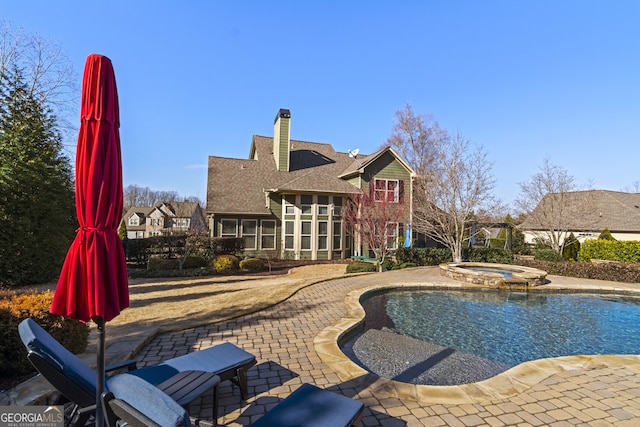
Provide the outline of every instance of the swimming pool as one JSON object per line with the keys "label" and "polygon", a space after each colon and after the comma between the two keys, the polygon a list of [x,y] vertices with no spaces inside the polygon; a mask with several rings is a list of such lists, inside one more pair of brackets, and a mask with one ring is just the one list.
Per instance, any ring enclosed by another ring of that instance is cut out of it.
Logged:
{"label": "swimming pool", "polygon": [[[640,298],[628,296],[610,296],[585,294],[489,291],[448,291],[394,290],[365,296],[361,302],[366,312],[363,334],[368,329],[378,329],[388,328],[403,335],[488,361],[510,367],[531,360],[553,357],[586,354],[640,354]],[[366,365],[366,361],[358,360],[362,364]]]}

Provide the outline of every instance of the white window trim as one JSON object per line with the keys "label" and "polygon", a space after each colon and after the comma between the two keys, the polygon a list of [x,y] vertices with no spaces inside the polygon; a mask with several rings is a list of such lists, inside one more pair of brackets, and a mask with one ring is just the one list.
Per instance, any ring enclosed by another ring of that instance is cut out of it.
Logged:
{"label": "white window trim", "polygon": [[[276,243],[277,235],[277,222],[274,220],[260,220],[260,250],[275,250],[277,247]],[[264,247],[262,239],[265,236],[269,236],[273,237],[273,247]],[[273,223],[273,234],[264,232],[264,222],[269,222]]]}
{"label": "white window trim", "polygon": [[[242,219],[240,222],[240,226],[239,230],[240,234],[240,237],[250,236],[254,237],[254,243],[253,247],[245,246],[244,250],[245,249],[254,250],[257,248],[258,228],[258,221],[255,219]],[[244,223],[247,222],[253,222],[255,231],[254,234],[245,234],[244,231]]]}
{"label": "white window trim", "polygon": [[[220,230],[219,237],[237,237],[238,235],[238,219],[222,218],[221,217],[220,224]],[[233,236],[230,234],[223,234],[224,227],[223,224],[226,221],[235,222],[235,233]]]}
{"label": "white window trim", "polygon": [[[395,182],[395,187],[393,190],[393,200],[387,201],[390,203],[399,203],[399,197],[400,179],[392,179],[374,178],[373,188],[374,194],[374,202],[383,202],[388,199],[388,197],[391,192],[389,189],[389,182]],[[378,195],[380,191],[385,193],[385,199],[380,199]],[[378,182],[384,182],[384,189],[378,189]]]}

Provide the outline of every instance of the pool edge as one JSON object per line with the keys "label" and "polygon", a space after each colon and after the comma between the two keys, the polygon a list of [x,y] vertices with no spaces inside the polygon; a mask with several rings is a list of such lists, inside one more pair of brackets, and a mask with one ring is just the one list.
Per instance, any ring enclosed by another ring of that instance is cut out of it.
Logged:
{"label": "pool edge", "polygon": [[[392,284],[368,286],[349,292],[345,298],[346,315],[319,333],[314,339],[314,347],[321,360],[334,371],[342,381],[361,381],[373,393],[396,398],[413,400],[423,404],[464,404],[483,403],[514,396],[532,387],[555,374],[573,370],[623,366],[640,372],[640,355],[584,355],[539,359],[522,363],[489,379],[474,383],[451,386],[414,385],[378,377],[355,363],[339,347],[340,341],[358,328],[364,319],[365,313],[359,301],[367,293],[388,289],[418,288],[423,289],[478,289],[478,287],[465,284],[437,284],[433,283],[413,284]],[[580,292],[602,292],[602,288],[587,289],[581,288]],[[572,289],[555,287],[546,291],[572,290]]]}

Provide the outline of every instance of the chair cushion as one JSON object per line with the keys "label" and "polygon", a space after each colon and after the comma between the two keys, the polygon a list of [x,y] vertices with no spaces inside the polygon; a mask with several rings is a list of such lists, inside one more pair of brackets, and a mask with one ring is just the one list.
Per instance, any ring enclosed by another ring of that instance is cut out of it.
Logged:
{"label": "chair cushion", "polygon": [[219,345],[173,358],[155,365],[140,368],[128,373],[144,379],[152,384],[157,385],[180,372],[189,371],[203,371],[218,374],[236,369],[250,362],[255,360],[255,356],[245,351],[231,343],[224,343]]}
{"label": "chair cushion", "polygon": [[167,365],[180,371],[191,370],[198,370],[215,373],[223,372],[232,369],[236,369],[255,360],[255,356],[245,351],[231,343],[226,342],[212,347],[180,356],[160,363],[160,365]]}
{"label": "chair cushion", "polygon": [[83,362],[75,355],[63,346],[31,318],[27,318],[19,324],[18,329],[21,339],[26,348],[49,362],[52,366],[56,366],[64,375],[84,389],[87,393],[95,395],[96,389],[97,373]]}
{"label": "chair cushion", "polygon": [[107,384],[109,389],[115,398],[125,401],[132,407],[159,425],[165,427],[185,427],[192,426],[187,412],[181,406],[158,388],[141,378],[128,373],[124,373],[113,376],[107,379]]}
{"label": "chair cushion", "polygon": [[267,427],[271,426],[288,427],[332,427],[349,426],[353,423],[364,408],[362,403],[344,396],[319,388],[310,384],[304,384],[250,426],[252,427]]}

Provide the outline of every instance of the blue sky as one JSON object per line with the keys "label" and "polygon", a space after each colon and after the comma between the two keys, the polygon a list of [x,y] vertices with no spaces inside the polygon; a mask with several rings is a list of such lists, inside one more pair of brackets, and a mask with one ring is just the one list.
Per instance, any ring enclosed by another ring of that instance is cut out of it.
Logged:
{"label": "blue sky", "polygon": [[3,0],[0,18],[31,33],[36,32],[64,48],[80,77],[87,54],[100,52],[113,60],[120,97],[124,182],[206,199],[206,164],[209,155],[247,158],[252,134],[272,136],[274,117],[280,107],[292,110],[291,138],[332,144],[338,152],[357,148],[368,154],[382,145],[390,134],[396,112],[410,102],[417,113],[430,113],[446,128],[482,145],[493,163],[497,196],[509,205],[519,194],[519,184],[537,172],[546,156],[572,174],[581,185],[610,190],[631,189],[640,178],[640,2],[634,0],[572,1],[545,0],[497,1],[190,1],[186,2],[113,0],[106,5],[72,0],[62,2]]}

